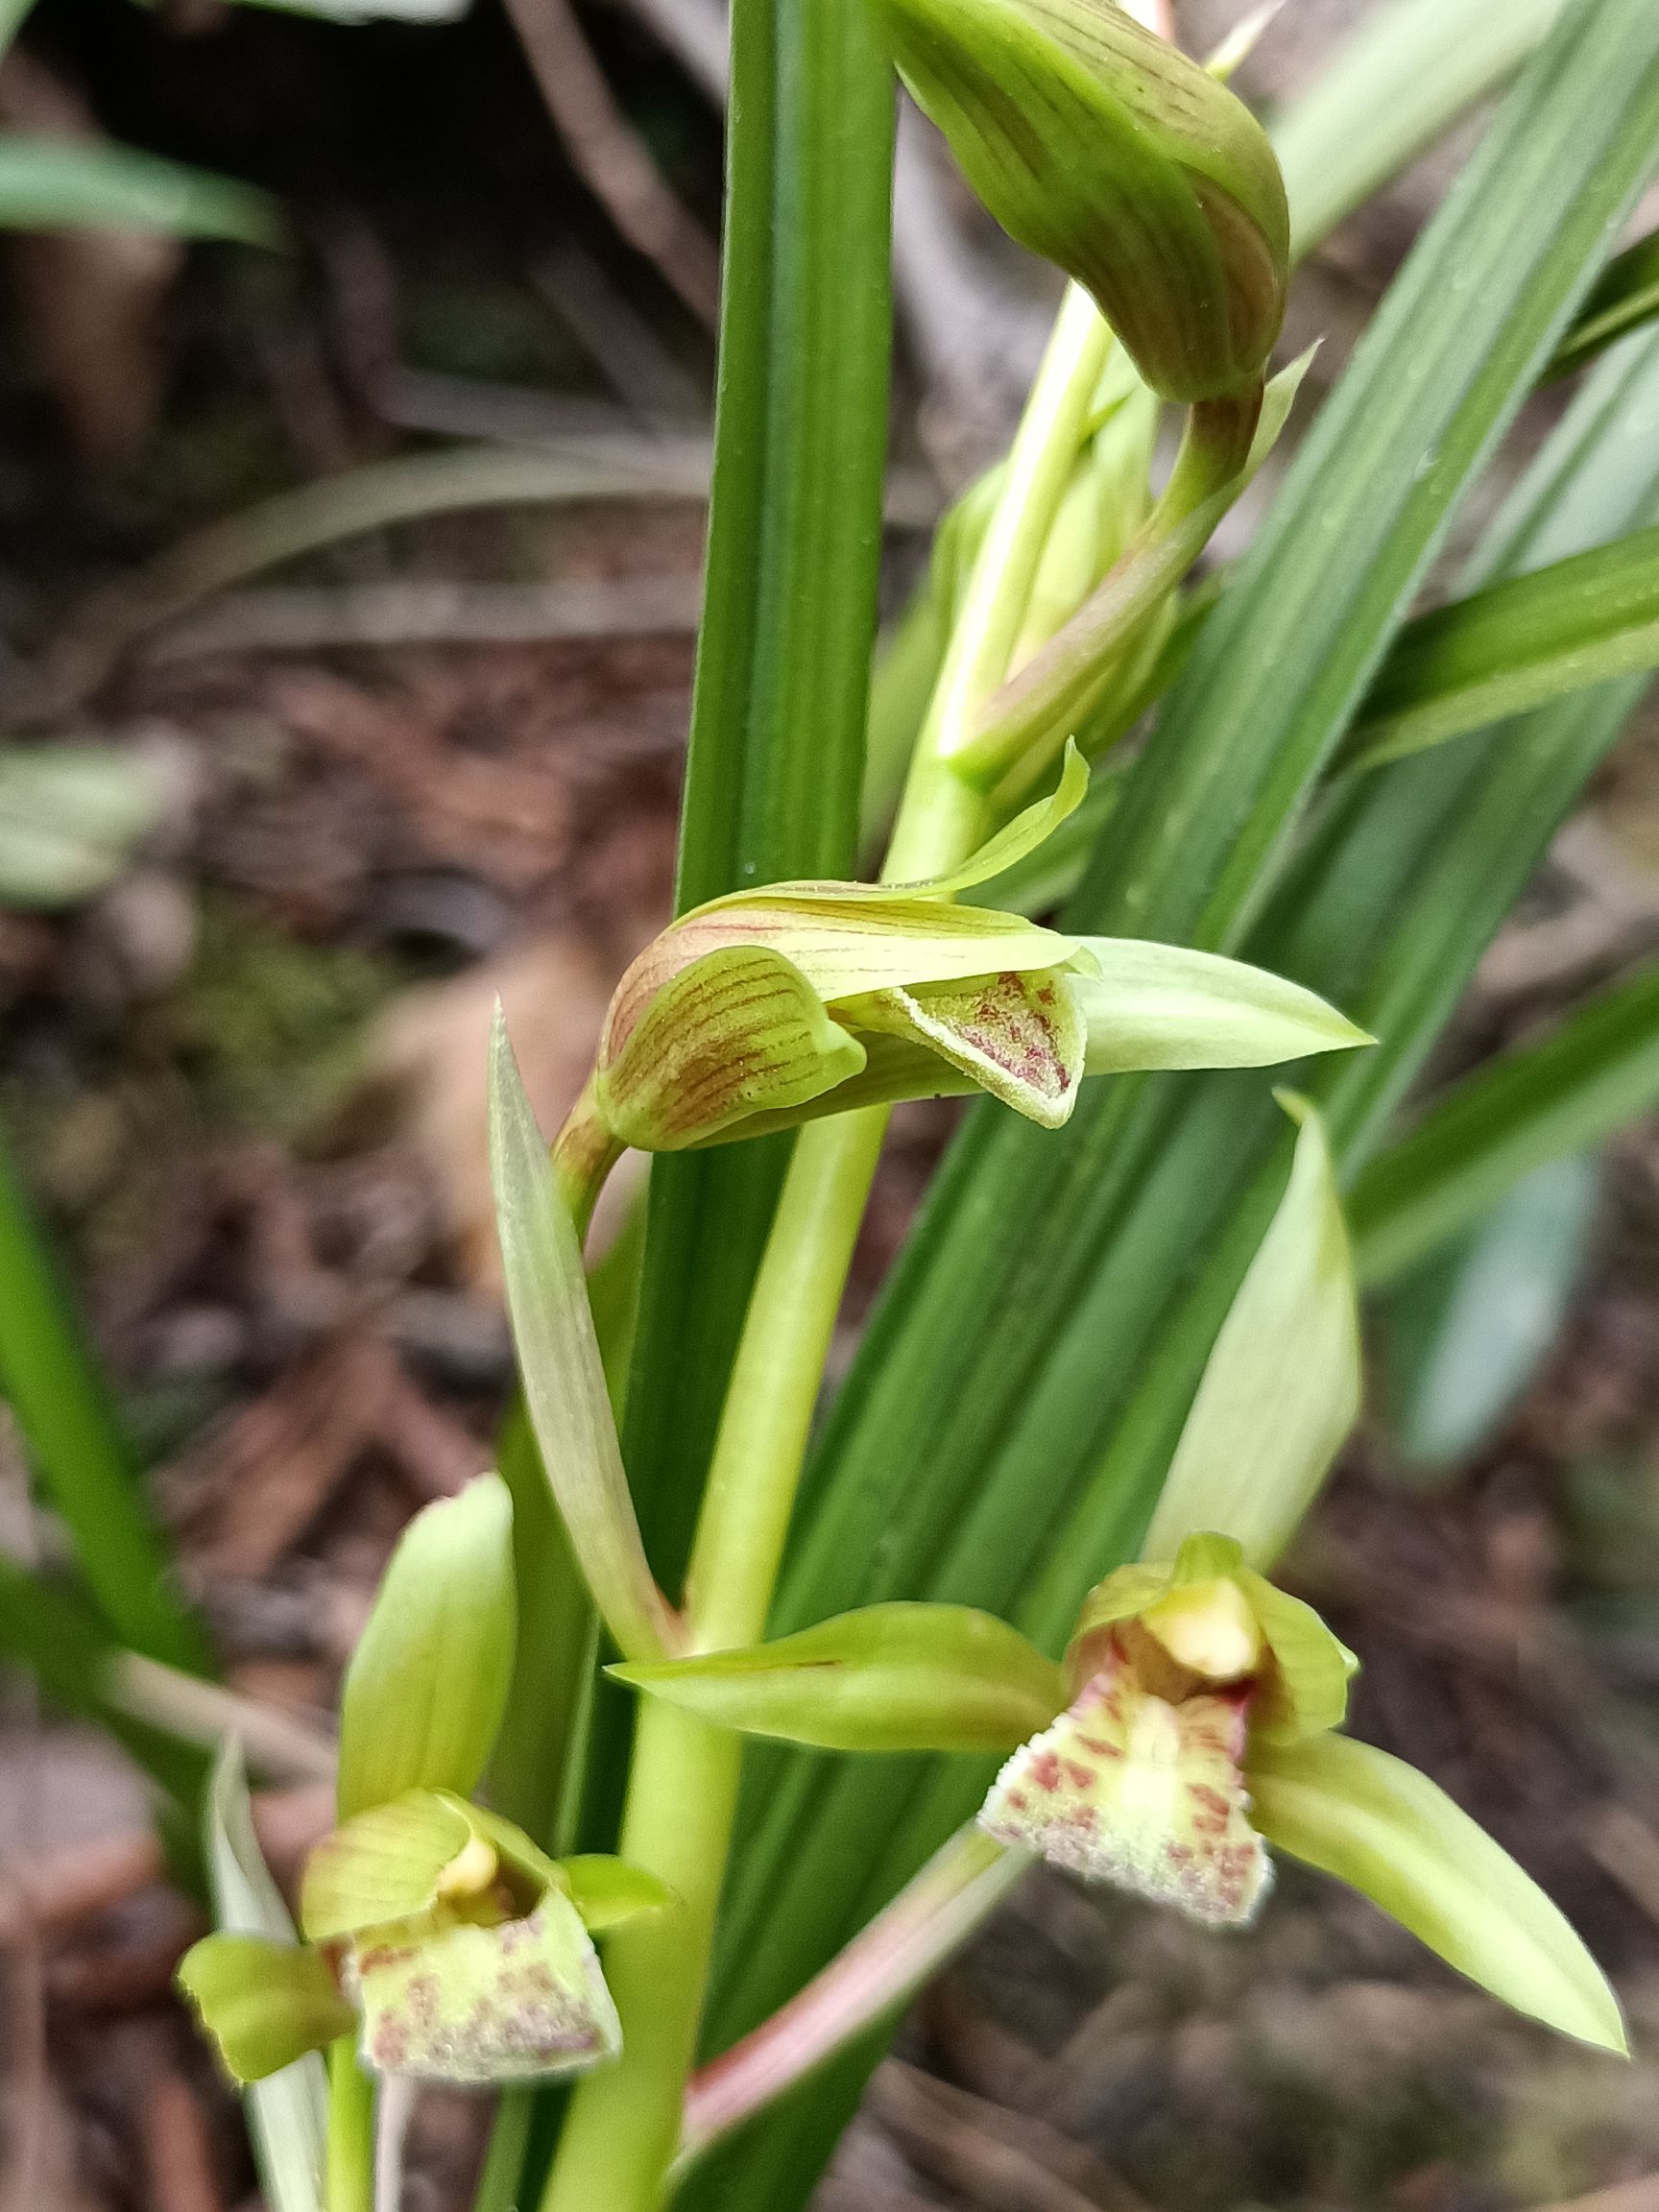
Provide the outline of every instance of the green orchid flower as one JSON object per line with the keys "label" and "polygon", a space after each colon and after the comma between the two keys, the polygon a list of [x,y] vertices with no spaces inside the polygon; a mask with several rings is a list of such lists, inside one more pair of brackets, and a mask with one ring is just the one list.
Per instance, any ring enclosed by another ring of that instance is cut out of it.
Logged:
{"label": "green orchid flower", "polygon": [[1060,1127],[1070,1116],[1084,1075],[1130,1070],[1262,1066],[1370,1041],[1314,994],[1247,965],[1186,948],[1060,934],[1015,914],[956,902],[957,894],[998,875],[1033,852],[1083,800],[1089,770],[1070,748],[1059,784],[951,874],[915,884],[782,883],[716,900],[676,920],[628,968],[610,1004],[591,1082],[558,1142],[579,1210],[622,1147],[674,1151],[756,1136],[815,1116],[901,1099],[984,1090],[1044,1127]]}
{"label": "green orchid flower", "polygon": [[[301,1892],[301,1940],[266,1911],[255,1927],[227,1925],[191,1947],[178,1977],[233,2079],[257,2083],[347,2035],[356,2038],[360,2062],[372,2074],[477,2085],[562,2078],[617,2056],[621,2034],[591,1936],[672,1901],[661,1883],[614,1859],[550,1859],[518,1828],[467,1798],[480,1779],[501,1719],[515,1647],[510,1498],[499,1478],[488,1475],[416,1517],[397,1550],[344,1686],[338,1795],[341,1822],[308,1856]],[[220,1838],[210,1834],[210,1855],[224,1857]]]}
{"label": "green orchid flower", "polygon": [[1004,1750],[1008,1755],[979,1813],[977,1846],[957,1846],[962,1883],[983,1884],[988,1844],[1165,1903],[1210,1928],[1247,1924],[1269,1893],[1272,1850],[1304,1860],[1362,1890],[1462,1972],[1517,2009],[1600,2049],[1625,2049],[1617,2000],[1574,1931],[1529,1877],[1429,1779],[1380,1750],[1340,1734],[1355,1660],[1309,1606],[1277,1588],[1265,1575],[1314,1496],[1358,1411],[1361,1376],[1358,1314],[1345,1232],[1321,1123],[1308,1104],[1284,1097],[1300,1127],[1286,1190],[1212,1351],[1139,1562],[1110,1572],[1089,1597],[1059,1668],[1006,1623],[964,1606],[877,1605],[754,1649],[625,1665],[613,1671],[640,1690],[738,1730],[846,1750]]}

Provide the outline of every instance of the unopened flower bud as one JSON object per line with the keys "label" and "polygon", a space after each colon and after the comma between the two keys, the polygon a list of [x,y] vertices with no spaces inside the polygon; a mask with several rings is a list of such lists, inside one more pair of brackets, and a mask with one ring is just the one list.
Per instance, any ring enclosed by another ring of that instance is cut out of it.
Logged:
{"label": "unopened flower bud", "polygon": [[973,187],[1010,235],[1085,285],[1156,393],[1183,403],[1222,397],[1259,380],[1281,325],[1288,263],[1288,215],[1283,180],[1265,133],[1233,93],[1110,0],[874,0],[901,70],[919,103],[946,134]]}

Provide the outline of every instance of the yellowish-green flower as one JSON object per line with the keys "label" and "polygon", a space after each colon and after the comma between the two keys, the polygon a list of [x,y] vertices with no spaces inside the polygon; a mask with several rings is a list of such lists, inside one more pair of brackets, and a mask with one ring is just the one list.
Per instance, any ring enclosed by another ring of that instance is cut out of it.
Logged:
{"label": "yellowish-green flower", "polygon": [[621,1146],[671,1151],[749,1137],[814,1116],[901,1098],[984,1090],[1045,1127],[1068,1120],[1084,1075],[1135,1069],[1257,1066],[1366,1043],[1365,1035],[1311,993],[1253,967],[1186,948],[1062,934],[1012,913],[957,902],[957,896],[1024,858],[1082,801],[1089,772],[1073,751],[1053,797],[1029,808],[958,870],[908,886],[832,882],[782,883],[716,900],[680,918],[652,942],[625,973],[609,1008],[589,1091],[561,1139],[561,1152],[589,1183]]}
{"label": "yellowish-green flower", "polygon": [[[979,1831],[998,1844],[1166,1904],[1209,1926],[1243,1925],[1259,1910],[1271,1883],[1270,1848],[1309,1862],[1362,1890],[1464,1973],[1517,2008],[1594,2046],[1625,2048],[1617,2001],[1576,1935],[1533,1881],[1425,1775],[1341,1732],[1354,1659],[1312,1610],[1265,1578],[1350,1431],[1360,1400],[1360,1344],[1346,1238],[1320,1120],[1302,1100],[1284,1101],[1301,1125],[1286,1191],[1214,1346],[1148,1531],[1142,1560],[1109,1573],[1087,1599],[1059,1669],[1007,1624],[964,1606],[872,1606],[756,1649],[619,1667],[619,1677],[726,1726],[842,1749],[1005,1750],[1010,1753],[978,1815]],[[971,1886],[985,1872],[971,1853],[958,1854]]]}
{"label": "yellowish-green flower", "polygon": [[[498,1477],[487,1476],[417,1516],[398,1544],[344,1685],[337,1828],[309,1854],[301,1887],[300,1942],[284,1921],[236,1925],[234,1900],[221,1895],[229,1923],[193,1946],[178,1976],[234,2079],[257,2083],[347,2034],[356,2037],[362,2065],[379,2075],[476,2084],[559,2078],[614,2057],[621,2045],[617,2019],[590,1936],[672,1900],[659,1882],[613,1858],[551,1859],[515,1825],[469,1800],[497,1734],[513,1663],[515,1625],[510,1499]],[[212,1832],[209,1856],[223,1858],[224,1837]]]}

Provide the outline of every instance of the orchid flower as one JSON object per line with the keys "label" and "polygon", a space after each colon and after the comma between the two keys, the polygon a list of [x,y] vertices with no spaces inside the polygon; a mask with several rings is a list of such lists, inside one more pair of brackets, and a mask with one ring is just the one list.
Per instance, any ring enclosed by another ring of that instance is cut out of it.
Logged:
{"label": "orchid flower", "polygon": [[[1356,1661],[1314,1613],[1265,1577],[1351,1430],[1360,1399],[1360,1342],[1346,1236],[1319,1118],[1303,1100],[1282,1098],[1300,1126],[1287,1188],[1212,1351],[1138,1562],[1110,1572],[1087,1599],[1060,1667],[1007,1623],[964,1606],[877,1605],[753,1649],[615,1668],[620,1679],[732,1728],[840,1749],[1008,1750],[977,1818],[978,1839],[950,1847],[926,1875],[926,1920],[957,1928],[956,1881],[993,1897],[986,1850],[1001,1845],[1020,1866],[1037,1858],[1171,1907],[1209,1928],[1248,1924],[1270,1891],[1272,1850],[1302,1859],[1362,1890],[1463,1973],[1519,2010],[1600,2049],[1625,2048],[1617,2001],[1576,1935],[1530,1878],[1425,1775],[1340,1732]],[[850,1976],[860,1993],[849,2011],[833,1964],[799,2015],[843,2040],[903,1992],[879,1973],[880,1938],[868,1930]],[[914,1901],[894,1904],[894,1956],[913,1982],[926,1948]],[[735,2111],[743,2101],[729,2068],[715,2104]]]}
{"label": "orchid flower", "polygon": [[559,2078],[616,2056],[621,2035],[591,1934],[670,1902],[661,1883],[613,1858],[551,1859],[515,1825],[470,1801],[500,1724],[514,1654],[511,1501],[498,1477],[487,1476],[420,1514],[401,1538],[345,1683],[338,1789],[340,1825],[309,1854],[301,1889],[301,1942],[228,1926],[188,1951],[178,1976],[235,2080],[255,2082],[345,2036],[355,2036],[363,2068],[377,2076],[479,2084]]}
{"label": "orchid flower", "polygon": [[1263,1066],[1370,1041],[1315,994],[1248,965],[1207,952],[1148,942],[1066,935],[1006,911],[956,902],[957,894],[993,878],[1037,849],[1084,798],[1089,770],[1070,748],[1059,784],[951,873],[918,883],[789,882],[718,899],[677,919],[639,954],[622,977],[608,1010],[592,1078],[558,1142],[581,1207],[623,1146],[672,1151],[743,1139],[826,1114],[904,1098],[985,1091],[1045,1128],[1064,1125],[1085,1074],[1139,1070]]}

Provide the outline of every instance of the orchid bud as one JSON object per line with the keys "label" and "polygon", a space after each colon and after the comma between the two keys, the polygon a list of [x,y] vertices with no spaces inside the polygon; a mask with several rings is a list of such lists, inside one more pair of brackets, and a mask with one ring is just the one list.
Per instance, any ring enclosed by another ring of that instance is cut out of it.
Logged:
{"label": "orchid bud", "polygon": [[1288,264],[1288,214],[1282,177],[1265,134],[1245,108],[1219,83],[1110,0],[873,0],[900,68],[918,102],[945,133],[974,190],[1009,234],[1086,286],[1155,393],[1185,403],[1222,397],[1259,381],[1281,326]]}

